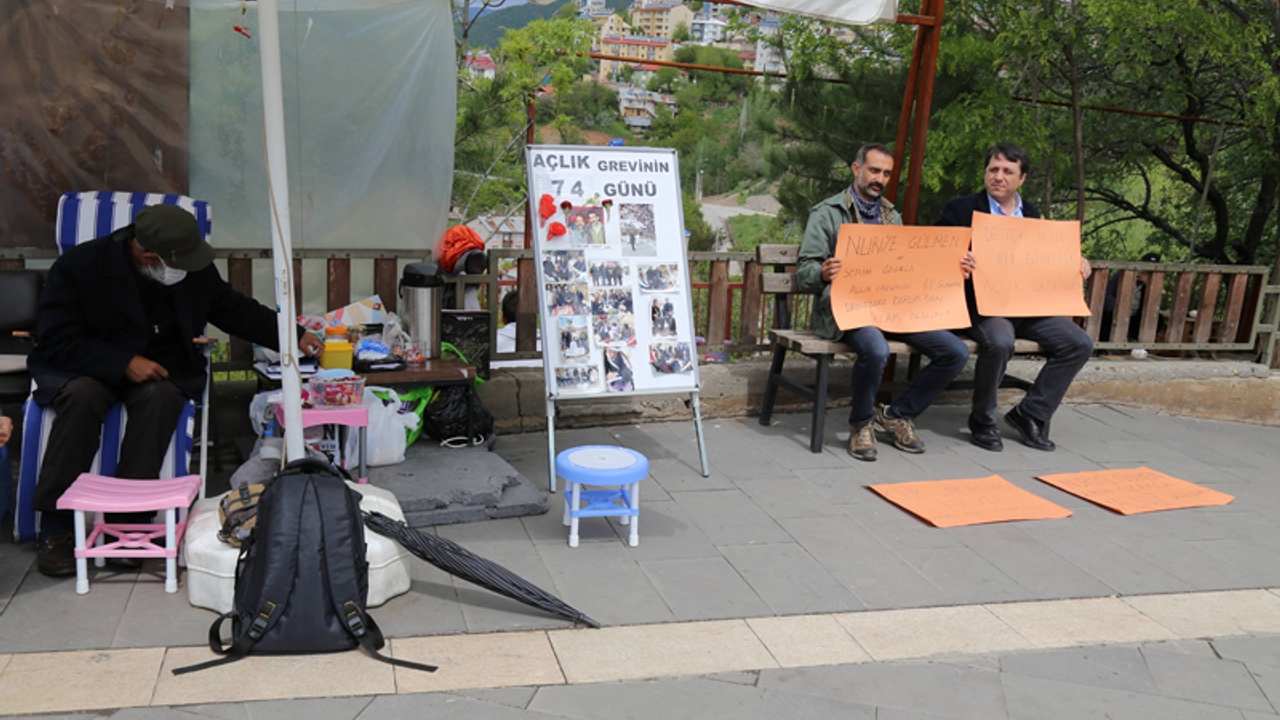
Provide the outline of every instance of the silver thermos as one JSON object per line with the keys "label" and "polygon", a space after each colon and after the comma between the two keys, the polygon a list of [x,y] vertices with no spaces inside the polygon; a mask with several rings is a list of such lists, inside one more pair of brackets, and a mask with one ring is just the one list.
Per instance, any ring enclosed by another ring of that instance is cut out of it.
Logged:
{"label": "silver thermos", "polygon": [[408,264],[404,269],[399,285],[400,311],[404,329],[415,344],[423,343],[425,358],[439,357],[441,349],[440,330],[440,303],[443,284],[439,266],[435,263],[422,262]]}

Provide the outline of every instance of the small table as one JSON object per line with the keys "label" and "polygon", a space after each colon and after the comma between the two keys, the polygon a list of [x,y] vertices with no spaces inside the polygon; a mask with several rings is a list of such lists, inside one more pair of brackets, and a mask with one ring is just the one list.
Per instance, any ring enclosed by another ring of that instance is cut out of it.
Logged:
{"label": "small table", "polygon": [[[433,358],[425,361],[424,365],[400,370],[356,373],[367,380],[365,384],[390,387],[401,386],[415,387],[424,386],[438,387],[459,386],[466,388],[468,408],[470,408],[476,373],[475,367],[459,359]],[[270,378],[259,372],[258,376],[259,390],[278,389],[281,385],[280,380]],[[469,413],[467,432],[469,438],[472,433],[471,418]],[[361,445],[363,453],[364,446],[363,440]],[[304,427],[312,426],[304,423]],[[308,378],[303,378],[304,384]]]}

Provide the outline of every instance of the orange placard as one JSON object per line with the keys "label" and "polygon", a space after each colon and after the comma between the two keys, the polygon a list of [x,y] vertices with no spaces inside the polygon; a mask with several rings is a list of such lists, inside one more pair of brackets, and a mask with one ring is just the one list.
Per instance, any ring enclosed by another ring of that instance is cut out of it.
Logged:
{"label": "orange placard", "polygon": [[1080,225],[1078,221],[1053,221],[974,213],[972,224],[972,247],[977,263],[973,278],[978,311],[986,317],[1041,317],[1056,316],[1079,317],[1091,315],[1083,297],[1083,279],[1081,274]]}
{"label": "orange placard", "polygon": [[1233,496],[1188,482],[1145,467],[1038,476],[1038,479],[1084,499],[1125,515],[1173,509],[1225,505],[1234,500]]}
{"label": "orange placard", "polygon": [[1006,521],[1063,518],[1070,516],[1072,512],[1020,488],[1000,477],[995,475],[985,478],[961,480],[929,481],[874,485],[869,487],[891,502],[937,527],[952,527]]}
{"label": "orange placard", "polygon": [[832,281],[831,305],[838,327],[845,330],[873,326],[889,332],[912,332],[967,328],[970,324],[960,263],[968,248],[970,230],[966,228],[847,224],[841,227],[835,254],[842,262],[841,272]]}

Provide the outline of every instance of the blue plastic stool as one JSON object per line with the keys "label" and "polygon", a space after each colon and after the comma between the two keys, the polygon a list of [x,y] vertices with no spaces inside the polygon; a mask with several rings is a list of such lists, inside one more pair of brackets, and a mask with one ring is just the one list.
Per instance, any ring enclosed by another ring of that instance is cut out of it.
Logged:
{"label": "blue plastic stool", "polygon": [[[579,543],[579,517],[619,517],[622,524],[630,526],[629,546],[638,547],[639,483],[648,476],[648,459],[642,454],[625,448],[610,446],[584,446],[565,450],[557,455],[556,464],[557,474],[566,480],[565,495],[564,525],[570,527],[569,547],[577,547]],[[582,485],[612,487],[608,490],[585,490]]]}

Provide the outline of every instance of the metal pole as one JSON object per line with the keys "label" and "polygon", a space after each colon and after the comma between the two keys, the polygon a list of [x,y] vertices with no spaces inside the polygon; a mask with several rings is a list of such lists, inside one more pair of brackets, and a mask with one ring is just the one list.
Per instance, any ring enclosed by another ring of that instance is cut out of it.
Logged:
{"label": "metal pole", "polygon": [[703,477],[709,477],[709,468],[706,455],[704,435],[700,410],[699,391],[693,391],[691,395],[694,416],[696,437],[698,442],[702,473]]}
{"label": "metal pole", "polygon": [[272,251],[275,277],[277,321],[281,360],[285,442],[285,460],[304,458],[303,425],[301,410],[301,380],[298,368],[298,354],[293,295],[291,227],[281,69],[281,58],[277,0],[260,0],[258,4],[260,52],[264,116],[264,136],[271,216]]}
{"label": "metal pole", "polygon": [[550,491],[553,495],[556,491],[557,481],[556,464],[556,445],[554,437],[554,422],[556,407],[556,401],[554,397],[549,394],[546,402],[547,420],[548,454],[549,462],[549,481]]}

